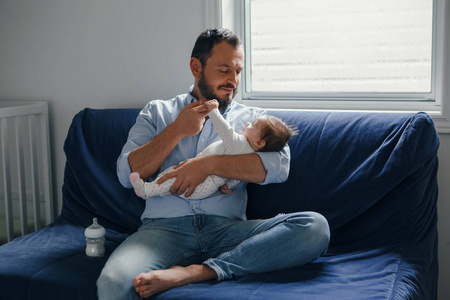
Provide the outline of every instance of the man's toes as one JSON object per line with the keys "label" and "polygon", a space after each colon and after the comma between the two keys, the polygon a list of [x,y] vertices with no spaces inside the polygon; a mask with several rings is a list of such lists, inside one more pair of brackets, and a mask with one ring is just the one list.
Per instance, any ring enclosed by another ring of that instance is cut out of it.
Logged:
{"label": "man's toes", "polygon": [[145,275],[144,273],[140,273],[142,274],[138,274],[135,278],[134,277],[133,284],[136,288],[146,284],[145,279]]}
{"label": "man's toes", "polygon": [[147,291],[139,293],[140,297],[142,298],[146,298],[151,296],[153,294],[149,291]]}

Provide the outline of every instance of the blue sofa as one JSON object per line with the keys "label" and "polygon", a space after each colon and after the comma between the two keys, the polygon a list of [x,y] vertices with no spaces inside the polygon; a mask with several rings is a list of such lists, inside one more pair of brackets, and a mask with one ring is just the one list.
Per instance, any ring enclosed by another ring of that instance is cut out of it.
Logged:
{"label": "blue sofa", "polygon": [[[439,142],[432,120],[425,114],[269,111],[273,114],[298,127],[300,134],[290,140],[292,159],[289,179],[284,183],[263,186],[248,184],[248,218],[267,218],[280,213],[309,210],[321,213],[328,219],[331,230],[331,243],[327,254],[306,266],[270,273],[250,275],[222,282],[208,281],[173,289],[155,296],[151,299],[285,299],[399,299],[431,300],[437,298],[436,291],[438,271],[437,250],[437,220],[436,205],[438,189],[436,176],[438,165],[437,153]],[[0,248],[0,299],[96,299],[96,280],[109,255],[130,234],[140,226],[140,216],[145,203],[131,191],[122,187],[116,177],[116,160],[139,111],[138,109],[119,109],[99,110],[85,109],[74,117],[64,147],[67,159],[63,188],[63,206],[61,214],[53,224],[37,232],[16,239]],[[84,229],[92,223],[93,216],[107,229],[106,256],[102,258],[92,258],[85,255]]]}

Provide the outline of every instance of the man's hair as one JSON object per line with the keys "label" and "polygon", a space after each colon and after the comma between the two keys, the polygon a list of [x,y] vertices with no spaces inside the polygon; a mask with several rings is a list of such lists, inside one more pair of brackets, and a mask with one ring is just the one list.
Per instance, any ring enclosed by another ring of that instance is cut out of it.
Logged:
{"label": "man's hair", "polygon": [[298,132],[295,127],[287,124],[280,119],[274,116],[266,115],[266,124],[262,130],[261,134],[262,138],[266,143],[264,147],[258,151],[263,152],[275,152],[280,151],[283,149],[290,138],[298,134]]}
{"label": "man's hair", "polygon": [[224,28],[214,28],[212,29],[207,29],[201,33],[197,39],[191,54],[191,58],[195,57],[195,58],[199,59],[203,67],[206,65],[206,62],[209,57],[212,56],[212,50],[215,45],[223,41],[225,41],[233,47],[238,48],[241,44],[240,40],[236,33],[228,29]]}

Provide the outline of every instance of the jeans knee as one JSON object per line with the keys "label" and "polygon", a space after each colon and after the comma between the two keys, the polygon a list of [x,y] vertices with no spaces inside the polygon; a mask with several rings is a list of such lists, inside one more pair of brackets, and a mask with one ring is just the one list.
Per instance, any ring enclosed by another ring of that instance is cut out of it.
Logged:
{"label": "jeans knee", "polygon": [[325,253],[328,248],[328,247],[330,240],[330,231],[329,224],[326,218],[322,215],[318,213],[313,213],[314,215],[314,226],[315,234],[317,235],[317,239],[320,240],[323,245],[324,249],[323,253],[324,251]]}
{"label": "jeans knee", "polygon": [[105,267],[101,273],[98,279],[97,280],[97,290],[98,298],[101,299],[106,299],[110,296],[108,292],[112,290],[110,289],[118,284],[116,277],[113,272],[108,271]]}
{"label": "jeans knee", "polygon": [[103,270],[100,275],[96,282],[97,288],[97,294],[99,299],[106,299],[105,295],[105,291],[107,291],[109,286],[113,285],[111,278],[107,273]]}
{"label": "jeans knee", "polygon": [[[330,240],[330,231],[328,222],[326,218],[322,215],[318,213],[314,212],[303,212],[299,213],[295,213],[286,221],[299,224],[304,234],[302,236],[303,238],[307,238],[310,245],[315,245],[318,250],[322,254],[327,251]],[[302,241],[305,242],[305,240]]]}
{"label": "jeans knee", "polygon": [[99,300],[106,299],[139,299],[138,294],[134,290],[130,281],[130,276],[127,275],[119,269],[105,267],[102,271],[97,281],[97,294]]}

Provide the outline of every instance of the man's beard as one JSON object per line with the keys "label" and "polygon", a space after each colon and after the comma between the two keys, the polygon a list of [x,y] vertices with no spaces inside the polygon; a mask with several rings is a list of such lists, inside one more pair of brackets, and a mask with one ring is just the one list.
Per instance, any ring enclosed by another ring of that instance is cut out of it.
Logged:
{"label": "man's beard", "polygon": [[231,96],[232,97],[219,97],[216,93],[213,86],[209,85],[205,77],[203,72],[201,72],[200,78],[198,84],[199,89],[201,94],[207,101],[210,100],[215,99],[219,102],[219,106],[221,109],[225,108],[229,105],[236,94],[237,92],[237,88],[236,86],[231,84],[221,85],[216,88],[219,89],[223,87],[226,88],[233,88],[233,92]]}

